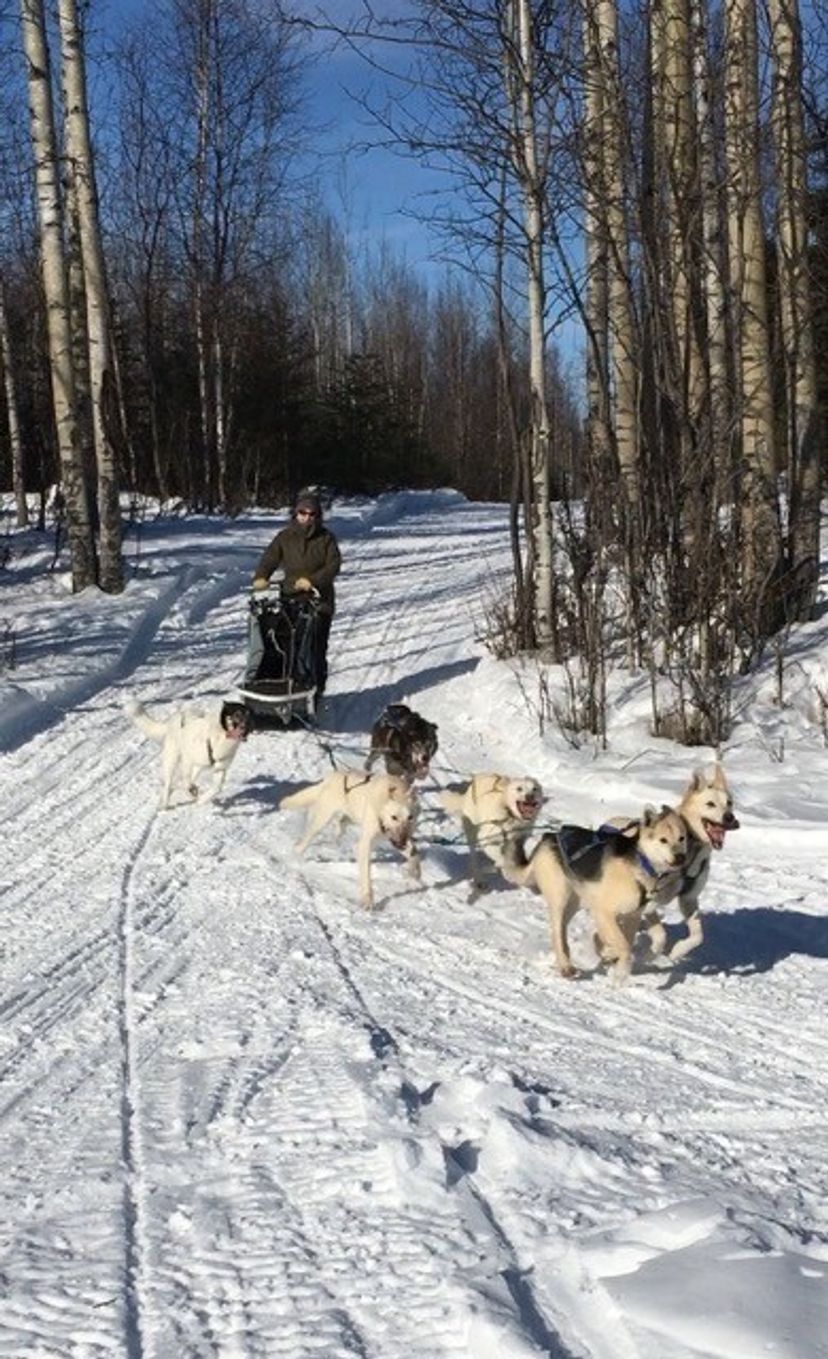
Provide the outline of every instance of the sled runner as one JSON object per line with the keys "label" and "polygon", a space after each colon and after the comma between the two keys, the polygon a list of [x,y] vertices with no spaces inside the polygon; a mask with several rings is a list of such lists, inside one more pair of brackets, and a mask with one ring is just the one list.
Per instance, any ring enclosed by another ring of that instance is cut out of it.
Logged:
{"label": "sled runner", "polygon": [[250,618],[247,667],[239,692],[258,724],[261,717],[287,726],[295,716],[311,719],[315,716],[318,667],[319,600],[315,591],[290,595],[281,590],[255,592],[249,600]]}

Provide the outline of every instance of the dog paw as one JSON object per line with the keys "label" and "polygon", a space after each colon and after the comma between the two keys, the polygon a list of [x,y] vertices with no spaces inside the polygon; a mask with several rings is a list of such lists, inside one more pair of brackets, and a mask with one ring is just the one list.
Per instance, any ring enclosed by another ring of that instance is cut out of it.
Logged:
{"label": "dog paw", "polygon": [[610,975],[613,985],[618,986],[622,986],[628,981],[631,974],[631,969],[632,963],[630,958],[624,958],[615,963],[611,970]]}
{"label": "dog paw", "polygon": [[667,954],[667,931],[662,927],[653,927],[648,930],[648,943],[649,953],[652,958],[660,958]]}
{"label": "dog paw", "polygon": [[561,977],[568,980],[573,979],[577,976],[577,970],[572,963],[564,963],[559,965],[559,970]]}

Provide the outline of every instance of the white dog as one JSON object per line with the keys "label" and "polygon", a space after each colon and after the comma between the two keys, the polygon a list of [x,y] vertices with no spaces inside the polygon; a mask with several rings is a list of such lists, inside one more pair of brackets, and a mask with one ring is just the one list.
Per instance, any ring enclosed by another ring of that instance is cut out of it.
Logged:
{"label": "white dog", "polygon": [[[142,732],[162,746],[162,783],[161,810],[169,808],[174,787],[178,786],[185,790],[191,800],[203,803],[211,800],[221,791],[230,765],[251,728],[251,718],[248,709],[239,702],[225,702],[218,713],[208,715],[193,709],[179,710],[165,720],[154,719],[136,699],[129,699],[126,705],[126,711]],[[198,778],[204,771],[213,774],[212,783],[204,793],[199,790]]]}
{"label": "white dog", "polygon": [[334,771],[322,781],[282,798],[280,809],[310,808],[305,833],[296,847],[300,855],[330,820],[338,818],[341,829],[349,820],[360,829],[357,851],[362,902],[369,910],[374,903],[371,875],[371,854],[374,841],[384,836],[405,858],[409,875],[419,880],[420,860],[412,838],[416,814],[416,799],[408,783],[400,777],[367,773],[360,770],[347,769]]}
{"label": "white dog", "polygon": [[526,864],[524,844],[532,829],[543,801],[542,789],[535,779],[527,778],[512,778],[504,775],[479,773],[474,775],[463,790],[443,792],[440,799],[445,810],[461,819],[470,852],[470,870],[472,882],[472,899],[485,887],[486,859],[496,866],[508,881],[517,881],[516,875]]}

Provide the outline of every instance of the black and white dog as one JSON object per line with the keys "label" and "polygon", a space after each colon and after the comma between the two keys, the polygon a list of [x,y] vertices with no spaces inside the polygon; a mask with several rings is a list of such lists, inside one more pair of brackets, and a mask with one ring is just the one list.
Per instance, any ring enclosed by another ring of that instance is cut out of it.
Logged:
{"label": "black and white dog", "polygon": [[437,727],[403,704],[390,704],[382,712],[372,728],[369,753],[364,766],[369,770],[380,757],[384,758],[387,773],[411,781],[428,776],[430,762],[438,748]]}
{"label": "black and white dog", "polygon": [[[126,705],[126,711],[142,732],[162,746],[162,784],[161,809],[169,808],[174,787],[181,787],[191,800],[203,803],[211,800],[221,791],[229,768],[239,748],[252,728],[251,716],[245,705],[239,702],[224,702],[219,712],[208,714],[192,709],[182,709],[163,720],[152,717],[138,700],[130,699]],[[201,792],[198,785],[198,776],[205,771],[213,775],[212,781],[206,791]]]}

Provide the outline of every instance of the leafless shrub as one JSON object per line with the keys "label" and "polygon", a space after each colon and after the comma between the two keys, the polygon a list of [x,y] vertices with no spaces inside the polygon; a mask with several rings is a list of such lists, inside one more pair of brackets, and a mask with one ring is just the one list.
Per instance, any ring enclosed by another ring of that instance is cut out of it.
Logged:
{"label": "leafless shrub", "polygon": [[504,591],[491,590],[483,606],[483,626],[475,636],[497,660],[514,658],[525,650],[526,621],[524,611],[526,607],[525,599],[515,588]]}

